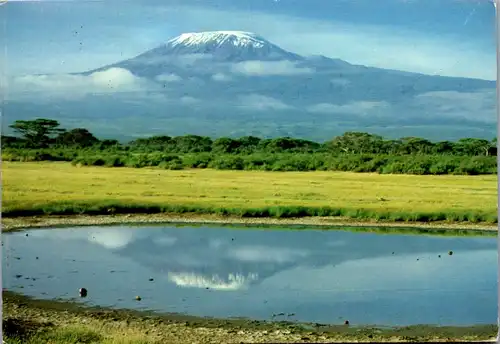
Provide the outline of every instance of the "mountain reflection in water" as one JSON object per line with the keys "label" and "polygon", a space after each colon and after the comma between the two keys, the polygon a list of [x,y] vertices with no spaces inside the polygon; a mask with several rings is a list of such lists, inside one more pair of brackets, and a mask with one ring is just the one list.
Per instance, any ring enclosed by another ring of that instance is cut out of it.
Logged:
{"label": "mountain reflection in water", "polygon": [[[307,231],[194,227],[139,227],[116,226],[42,230],[31,231],[29,238],[20,233],[5,234],[4,268],[3,275],[5,287],[38,297],[74,297],[77,290],[84,285],[89,290],[88,303],[108,306],[146,308],[170,312],[184,312],[194,315],[227,317],[238,316],[266,319],[274,313],[295,313],[298,320],[341,324],[340,318],[348,318],[353,323],[365,323],[385,325],[428,324],[470,325],[480,323],[496,323],[497,245],[495,237],[441,237],[312,230]],[[141,303],[132,301],[135,295],[142,295]],[[449,250],[455,251],[452,256],[447,255]],[[20,274],[29,278],[15,278]]]}

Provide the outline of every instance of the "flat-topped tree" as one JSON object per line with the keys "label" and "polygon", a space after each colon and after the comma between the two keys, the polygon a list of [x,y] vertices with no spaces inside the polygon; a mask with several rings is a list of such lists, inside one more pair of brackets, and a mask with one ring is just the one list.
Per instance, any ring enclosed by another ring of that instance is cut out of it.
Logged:
{"label": "flat-topped tree", "polygon": [[84,148],[85,147],[90,147],[98,143],[99,141],[95,136],[86,129],[82,128],[76,128],[71,130],[63,132],[57,136],[55,140],[57,144],[64,146],[75,146]]}
{"label": "flat-topped tree", "polygon": [[345,132],[343,135],[335,137],[330,141],[326,143],[326,146],[334,150],[337,150],[346,153],[360,154],[367,153],[379,153],[384,141],[381,136],[362,132]]}
{"label": "flat-topped tree", "polygon": [[485,139],[469,138],[463,138],[458,141],[455,145],[455,149],[459,154],[468,155],[482,155],[486,156],[493,155],[495,154],[491,151],[495,146],[492,142]]}
{"label": "flat-topped tree", "polygon": [[400,148],[401,153],[408,154],[428,154],[432,153],[432,150],[435,145],[431,142],[429,140],[417,137],[405,137],[400,139],[401,143]]}
{"label": "flat-topped tree", "polygon": [[497,136],[490,141],[490,144],[489,155],[498,155],[498,145]]}
{"label": "flat-topped tree", "polygon": [[230,154],[236,152],[241,145],[241,142],[235,139],[234,139],[227,137],[220,137],[222,138],[215,139],[212,144],[212,152],[216,153],[225,154]]}
{"label": "flat-topped tree", "polygon": [[42,148],[47,147],[52,140],[59,134],[65,132],[65,129],[59,128],[60,125],[58,121],[44,118],[39,118],[34,120],[16,120],[10,127],[17,133],[21,135],[29,147],[38,148]]}

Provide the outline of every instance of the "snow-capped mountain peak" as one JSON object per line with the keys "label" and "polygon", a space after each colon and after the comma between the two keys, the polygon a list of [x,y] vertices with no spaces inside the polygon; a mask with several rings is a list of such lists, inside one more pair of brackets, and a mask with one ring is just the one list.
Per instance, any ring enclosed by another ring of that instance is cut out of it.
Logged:
{"label": "snow-capped mountain peak", "polygon": [[206,44],[217,44],[220,46],[226,44],[230,44],[239,47],[251,46],[255,48],[261,48],[270,43],[268,41],[254,33],[241,31],[210,31],[208,32],[198,32],[184,33],[168,41],[167,44],[174,47],[178,45],[190,46]]}
{"label": "snow-capped mountain peak", "polygon": [[136,75],[152,77],[162,74],[173,74],[180,75],[184,73],[191,74],[195,72],[202,74],[214,74],[214,68],[218,68],[221,63],[236,63],[248,61],[290,61],[297,62],[306,60],[302,56],[285,50],[256,33],[241,31],[206,31],[204,32],[193,32],[183,33],[161,45],[132,58],[87,72],[86,74],[114,67],[127,69]]}
{"label": "snow-capped mountain peak", "polygon": [[237,62],[251,60],[301,60],[302,56],[286,51],[257,34],[243,31],[207,31],[205,32],[196,32],[184,33],[176,37],[169,40],[164,44],[137,57],[141,59],[147,59],[165,57],[169,58],[187,55],[204,55],[212,59],[212,61],[227,62]]}

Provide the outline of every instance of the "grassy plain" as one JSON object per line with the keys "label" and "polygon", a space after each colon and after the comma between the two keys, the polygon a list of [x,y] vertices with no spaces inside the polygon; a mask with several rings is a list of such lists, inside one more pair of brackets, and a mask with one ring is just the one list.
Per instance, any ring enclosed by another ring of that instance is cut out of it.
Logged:
{"label": "grassy plain", "polygon": [[3,216],[8,217],[36,215],[54,215],[140,213],[185,213],[230,215],[242,217],[278,217],[334,216],[363,221],[376,220],[399,222],[403,221],[424,223],[439,221],[495,224],[497,220],[497,176],[455,176],[451,175],[435,176],[392,175],[340,172],[289,172],[225,171],[204,169],[172,171],[155,168],[134,169],[130,168],[76,167],[66,163],[26,163],[4,162],[2,167],[3,177]]}

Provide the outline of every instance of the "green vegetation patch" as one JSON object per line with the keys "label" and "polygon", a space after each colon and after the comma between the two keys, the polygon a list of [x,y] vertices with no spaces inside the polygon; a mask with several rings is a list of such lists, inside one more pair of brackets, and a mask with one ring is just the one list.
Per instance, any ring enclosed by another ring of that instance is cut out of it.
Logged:
{"label": "green vegetation patch", "polygon": [[42,118],[29,121],[15,121],[10,127],[20,136],[2,136],[2,160],[7,161],[66,161],[78,166],[130,167],[136,168],[153,167],[174,170],[193,168],[210,168],[224,170],[297,171],[337,171],[368,172],[386,174],[444,175],[448,174],[465,175],[497,174],[496,158],[497,152],[496,137],[492,140],[465,138],[455,142],[432,142],[423,138],[407,137],[396,140],[387,140],[380,136],[361,132],[347,132],[328,141],[320,143],[298,138],[285,137],[275,138],[261,138],[250,136],[235,138],[224,137],[215,139],[194,135],[172,137],[163,135],[139,139],[125,143],[107,139],[102,140],[97,138],[85,128],[65,129],[60,127],[57,121]]}

